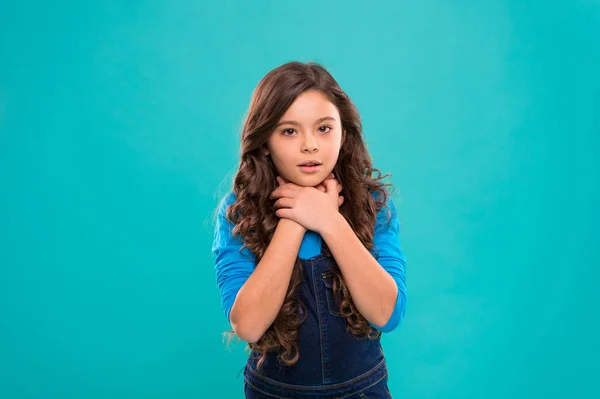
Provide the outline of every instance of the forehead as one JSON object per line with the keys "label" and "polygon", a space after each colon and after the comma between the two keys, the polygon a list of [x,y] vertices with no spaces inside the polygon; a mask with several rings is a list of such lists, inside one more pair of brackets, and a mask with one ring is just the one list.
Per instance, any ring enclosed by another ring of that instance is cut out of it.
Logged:
{"label": "forehead", "polygon": [[311,90],[300,94],[286,111],[280,120],[294,120],[301,123],[311,123],[320,118],[327,116],[333,117],[339,122],[339,113],[336,106],[322,93],[319,91]]}

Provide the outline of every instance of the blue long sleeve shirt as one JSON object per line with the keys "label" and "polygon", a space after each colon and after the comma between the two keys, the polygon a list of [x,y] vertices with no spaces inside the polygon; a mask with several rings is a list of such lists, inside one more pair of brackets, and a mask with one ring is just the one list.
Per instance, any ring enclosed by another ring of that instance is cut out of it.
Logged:
{"label": "blue long sleeve shirt", "polygon": [[[243,243],[240,238],[232,235],[233,224],[226,217],[227,207],[235,202],[235,194],[231,192],[221,200],[218,209],[212,249],[215,260],[216,278],[221,297],[222,307],[228,321],[237,293],[256,267],[256,261],[254,256],[246,247],[240,253]],[[405,256],[401,248],[399,235],[400,231],[395,204],[388,195],[387,206],[390,212],[390,218],[384,206],[377,215],[373,240],[374,248],[370,251],[384,269],[392,276],[398,287],[398,294],[393,312],[387,323],[383,326],[370,325],[382,332],[389,332],[395,329],[404,317],[407,299],[406,284]],[[322,238],[318,233],[309,230],[304,235],[298,255],[299,259],[309,259],[321,253]]]}

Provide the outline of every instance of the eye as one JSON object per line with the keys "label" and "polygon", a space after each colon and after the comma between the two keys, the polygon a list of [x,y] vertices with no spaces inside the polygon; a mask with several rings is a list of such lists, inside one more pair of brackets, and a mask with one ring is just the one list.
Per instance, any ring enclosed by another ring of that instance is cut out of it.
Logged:
{"label": "eye", "polygon": [[285,136],[289,136],[292,135],[295,131],[295,130],[291,128],[287,128],[282,131],[282,134],[287,135]]}
{"label": "eye", "polygon": [[[328,133],[332,128],[331,126],[325,125],[319,128],[322,133]],[[322,130],[324,128],[329,130],[324,131]]]}

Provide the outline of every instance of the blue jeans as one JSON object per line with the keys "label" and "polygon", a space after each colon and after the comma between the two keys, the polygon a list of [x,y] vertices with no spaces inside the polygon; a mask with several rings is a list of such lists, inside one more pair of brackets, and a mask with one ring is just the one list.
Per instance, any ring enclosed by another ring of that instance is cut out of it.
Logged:
{"label": "blue jeans", "polygon": [[275,352],[269,352],[261,370],[257,366],[258,354],[253,352],[248,359],[244,374],[244,389],[247,398],[341,398],[356,399],[391,398],[387,385],[388,373],[384,356],[379,339],[357,338],[346,330],[346,319],[340,316],[339,308],[334,298],[331,282],[332,270],[336,266],[333,258],[318,255],[308,260],[302,260],[303,278],[297,293],[306,310],[306,319],[300,326],[298,342],[299,350],[299,360],[292,366],[286,366],[279,363]]}

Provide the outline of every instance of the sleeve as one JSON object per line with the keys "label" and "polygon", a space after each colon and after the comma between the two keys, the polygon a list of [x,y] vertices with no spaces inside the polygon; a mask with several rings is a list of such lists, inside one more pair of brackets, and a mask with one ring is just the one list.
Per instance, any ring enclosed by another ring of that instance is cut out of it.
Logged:
{"label": "sleeve", "polygon": [[377,326],[371,323],[373,327],[382,332],[390,332],[396,328],[404,317],[407,300],[406,279],[406,261],[405,256],[401,249],[400,238],[400,228],[395,205],[390,195],[387,201],[387,207],[389,210],[389,218],[385,206],[378,212],[373,241],[376,258],[381,266],[392,276],[396,283],[398,288],[398,294],[393,312],[388,321],[384,326]]}
{"label": "sleeve", "polygon": [[246,248],[240,253],[243,243],[241,240],[232,235],[233,224],[227,219],[226,215],[227,207],[235,201],[235,194],[229,193],[220,203],[218,209],[213,241],[212,250],[215,262],[216,280],[217,285],[220,292],[222,308],[229,322],[230,312],[238,292],[242,286],[254,270],[255,266],[255,256]]}

